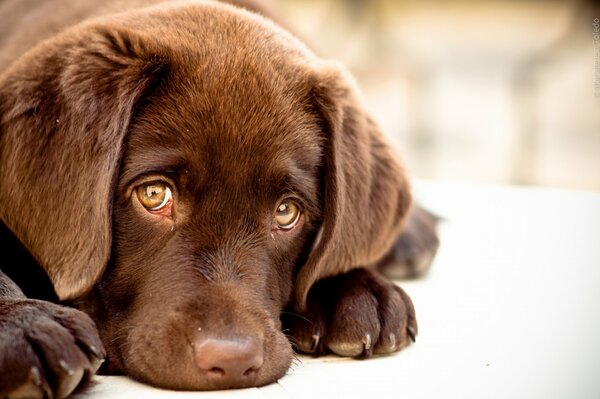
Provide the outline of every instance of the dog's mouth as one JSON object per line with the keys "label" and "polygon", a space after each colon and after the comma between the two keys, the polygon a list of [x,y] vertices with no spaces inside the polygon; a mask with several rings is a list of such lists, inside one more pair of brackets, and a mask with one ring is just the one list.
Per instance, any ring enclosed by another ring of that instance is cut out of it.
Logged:
{"label": "dog's mouth", "polygon": [[275,382],[287,372],[291,363],[293,354],[291,344],[280,330],[278,323],[273,321],[257,323],[263,331],[251,331],[237,326],[233,328],[196,328],[192,330],[182,327],[181,319],[169,317],[157,323],[135,323],[128,333],[125,326],[120,332],[114,331],[110,333],[100,327],[101,335],[108,334],[102,337],[103,341],[114,343],[107,345],[108,360],[100,371],[105,374],[126,374],[141,382],[161,388],[180,390],[213,390],[246,388],[266,385]]}
{"label": "dog's mouth", "polygon": [[[132,358],[126,360],[127,373],[145,383],[164,388],[182,390],[211,390],[245,388],[265,385],[274,382],[285,374],[289,367],[292,356],[290,344],[286,340],[284,345],[266,345],[258,337],[246,336],[232,336],[219,338],[213,337],[200,339],[192,345],[192,350],[179,354],[174,353],[157,360],[153,363],[147,362],[139,363]],[[178,359],[174,361],[168,360],[168,364],[164,363],[166,359]]]}

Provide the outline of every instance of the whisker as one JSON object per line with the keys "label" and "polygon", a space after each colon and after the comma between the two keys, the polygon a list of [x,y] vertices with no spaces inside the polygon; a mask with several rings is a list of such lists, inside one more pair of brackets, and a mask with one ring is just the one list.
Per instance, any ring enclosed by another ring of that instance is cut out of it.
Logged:
{"label": "whisker", "polygon": [[313,324],[313,322],[307,318],[297,313],[288,311],[282,311],[281,314],[283,314],[295,316],[300,318],[310,323],[311,324]]}

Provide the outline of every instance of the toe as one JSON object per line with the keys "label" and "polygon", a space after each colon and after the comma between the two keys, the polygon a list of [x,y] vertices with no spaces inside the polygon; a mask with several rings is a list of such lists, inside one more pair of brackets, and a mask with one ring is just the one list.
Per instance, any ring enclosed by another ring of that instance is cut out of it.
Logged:
{"label": "toe", "polygon": [[70,332],[79,347],[87,357],[90,364],[89,374],[94,374],[105,360],[106,356],[106,352],[98,333],[94,323],[89,316],[84,313],[77,310],[63,307],[55,316],[54,319]]}
{"label": "toe", "polygon": [[32,324],[32,330],[27,332],[27,336],[33,348],[38,352],[38,356],[43,359],[47,367],[48,377],[56,398],[63,398],[67,396],[77,387],[87,371],[92,368],[87,358],[81,351],[77,345],[73,336],[65,328],[54,321],[47,318],[43,318]]}
{"label": "toe", "polygon": [[354,279],[346,284],[345,289],[341,292],[331,317],[331,329],[326,341],[326,346],[334,353],[341,356],[371,356],[380,334],[381,326],[378,309],[378,302],[362,279]]}

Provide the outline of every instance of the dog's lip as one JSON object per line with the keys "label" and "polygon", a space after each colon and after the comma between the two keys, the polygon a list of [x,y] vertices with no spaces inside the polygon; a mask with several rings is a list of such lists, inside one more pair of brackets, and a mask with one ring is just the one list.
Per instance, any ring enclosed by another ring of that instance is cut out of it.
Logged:
{"label": "dog's lip", "polygon": [[[147,365],[142,367],[129,365],[125,361],[125,368],[128,374],[138,381],[160,388],[184,391],[205,391],[229,389],[240,389],[264,386],[275,382],[287,373],[292,363],[292,355],[286,356],[283,362],[269,362],[268,348],[263,348],[264,360],[262,366],[248,376],[248,378],[242,378],[234,381],[228,380],[220,381],[209,378],[201,373],[191,376],[187,373],[178,373],[169,377],[165,378],[164,368],[158,367],[161,371],[160,376],[156,376],[153,369],[148,369]],[[188,370],[198,368],[192,360],[193,346],[190,346],[190,350],[186,358],[190,358],[190,366],[184,366]]]}
{"label": "dog's lip", "polygon": [[[119,346],[123,356],[116,355],[123,359],[121,374],[128,374],[138,381],[161,388],[188,391],[197,391],[227,389],[241,389],[266,385],[276,381],[287,373],[293,359],[291,345],[274,317],[268,311],[264,310],[249,314],[247,320],[251,324],[241,332],[239,322],[232,328],[224,328],[197,321],[194,327],[179,322],[170,329],[157,328],[156,324],[149,319],[135,321],[130,319],[128,323],[133,323],[129,334]],[[261,343],[263,360],[260,368],[247,377],[234,381],[215,381],[200,373],[194,358],[195,352],[195,339],[205,336],[234,334],[252,336]],[[169,345],[163,347],[151,345],[158,340],[168,342],[160,336],[167,330],[181,335],[181,339],[168,340]],[[260,321],[256,327],[253,321]],[[184,346],[177,344],[184,342]]]}

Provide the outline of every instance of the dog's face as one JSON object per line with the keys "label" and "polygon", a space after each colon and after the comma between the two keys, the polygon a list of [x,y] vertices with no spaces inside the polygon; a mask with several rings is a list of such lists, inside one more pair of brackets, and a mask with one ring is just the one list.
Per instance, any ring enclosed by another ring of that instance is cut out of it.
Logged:
{"label": "dog's face", "polygon": [[[113,213],[113,257],[96,291],[108,317],[98,322],[103,340],[107,345],[110,367],[162,385],[182,388],[217,386],[228,381],[205,379],[196,369],[196,349],[209,339],[237,340],[251,338],[260,346],[263,359],[256,364],[257,375],[235,382],[237,386],[269,382],[282,375],[291,362],[291,346],[281,331],[279,315],[290,298],[294,269],[306,259],[320,223],[319,173],[321,169],[323,135],[316,116],[306,105],[307,92],[292,82],[282,82],[285,77],[276,78],[266,62],[253,70],[254,58],[238,57],[230,60],[231,68],[247,71],[243,74],[219,70],[210,66],[187,65],[182,72],[172,71],[167,83],[148,97],[140,106],[131,127],[115,193]],[[212,54],[213,61],[229,56],[225,49]],[[182,92],[180,79],[187,79],[186,90]]]}
{"label": "dog's face", "polygon": [[89,23],[68,32],[32,52],[0,78],[0,105],[2,136],[0,179],[7,189],[0,192],[0,216],[45,268],[61,299],[73,299],[94,318],[109,353],[108,369],[160,386],[185,389],[238,387],[270,383],[286,373],[293,351],[281,328],[280,314],[287,305],[303,311],[307,294],[314,281],[376,262],[396,237],[411,201],[403,173],[382,140],[381,135],[356,98],[345,74],[316,58],[295,39],[263,19],[229,6],[206,2],[191,6],[161,7]]}

